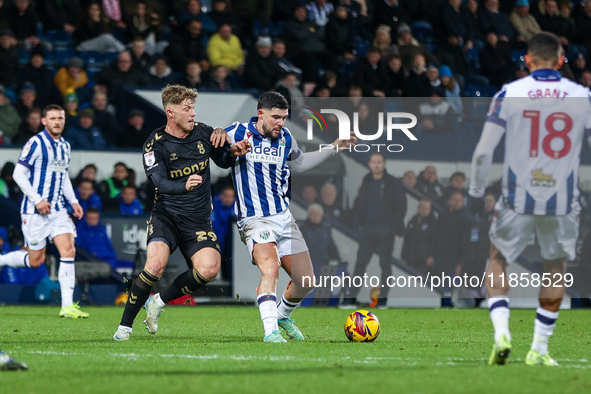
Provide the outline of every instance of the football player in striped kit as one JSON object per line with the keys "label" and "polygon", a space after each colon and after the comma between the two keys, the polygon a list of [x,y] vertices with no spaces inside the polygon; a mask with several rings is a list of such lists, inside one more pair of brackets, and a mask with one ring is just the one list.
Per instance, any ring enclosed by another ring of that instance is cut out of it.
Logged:
{"label": "football player in striped kit", "polygon": [[58,316],[69,318],[87,318],[89,314],[80,310],[78,303],[73,303],[73,293],[76,282],[74,261],[76,253],[74,245],[76,229],[67,211],[64,198],[69,202],[73,209],[73,215],[79,219],[83,217],[83,210],[76,197],[68,174],[71,146],[62,136],[65,124],[65,112],[59,105],[48,105],[43,112],[42,121],[45,129],[27,141],[14,171],[13,178],[23,192],[21,207],[22,229],[27,249],[12,252],[0,257],[0,266],[5,265],[16,267],[37,267],[44,263],[47,238],[57,247],[60,257],[58,276],[60,286],[62,307]]}
{"label": "football player in striped kit", "polygon": [[551,33],[542,32],[530,39],[525,60],[532,74],[506,85],[493,98],[486,123],[472,159],[472,174],[469,192],[472,198],[481,198],[484,194],[486,177],[491,165],[494,149],[505,135],[505,155],[503,169],[503,192],[495,207],[496,212],[490,228],[491,250],[486,279],[490,315],[494,328],[495,344],[488,364],[505,364],[511,350],[511,337],[509,329],[509,300],[507,296],[510,284],[506,269],[524,250],[531,236],[535,233],[544,259],[544,273],[539,294],[539,306],[534,324],[533,342],[525,360],[526,365],[557,366],[557,362],[548,354],[548,341],[554,330],[565,288],[565,269],[567,259],[575,259],[578,234],[578,170],[583,138],[591,136],[591,107],[589,90],[561,76],[558,70],[564,62],[559,39]]}
{"label": "football player in striped kit", "polygon": [[[246,139],[252,148],[246,155],[237,158],[232,173],[237,196],[235,207],[242,241],[246,244],[253,260],[263,274],[257,289],[257,300],[265,333],[264,342],[286,343],[279,330],[280,326],[291,339],[303,340],[304,336],[289,317],[310,289],[304,287],[302,278],[315,276],[306,244],[289,210],[289,179],[291,171],[304,171],[312,168],[356,142],[355,136],[348,140],[336,140],[329,148],[303,154],[291,132],[283,126],[288,115],[289,105],[285,97],[276,92],[265,92],[258,99],[257,116],[246,123],[235,123],[226,129],[233,144]],[[280,266],[292,277],[281,298],[277,304],[276,290]]]}

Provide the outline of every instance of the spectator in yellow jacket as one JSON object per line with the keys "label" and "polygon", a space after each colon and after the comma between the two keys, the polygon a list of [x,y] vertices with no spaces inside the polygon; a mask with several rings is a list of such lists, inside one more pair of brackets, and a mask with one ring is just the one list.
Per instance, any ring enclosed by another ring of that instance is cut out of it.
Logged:
{"label": "spectator in yellow jacket", "polygon": [[83,60],[77,57],[71,57],[66,66],[61,68],[56,74],[54,78],[54,83],[64,98],[69,89],[73,91],[85,85],[89,82],[86,72],[82,69],[84,64]]}
{"label": "spectator in yellow jacket", "polygon": [[241,44],[239,39],[236,35],[232,34],[232,30],[231,26],[227,24],[222,24],[219,29],[210,39],[207,46],[207,52],[212,68],[214,68],[219,65],[223,65],[229,68],[233,71],[235,71],[244,63],[244,56]]}

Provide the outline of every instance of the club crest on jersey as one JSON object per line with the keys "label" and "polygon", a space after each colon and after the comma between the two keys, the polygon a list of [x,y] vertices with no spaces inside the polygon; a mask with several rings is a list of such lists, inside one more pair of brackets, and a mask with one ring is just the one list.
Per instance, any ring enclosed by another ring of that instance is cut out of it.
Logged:
{"label": "club crest on jersey", "polygon": [[149,152],[144,154],[144,158],[146,166],[150,167],[154,165],[155,163],[155,156],[153,151]]}
{"label": "club crest on jersey", "polygon": [[544,174],[542,170],[543,169],[537,169],[532,171],[532,177],[531,184],[532,186],[547,187],[554,187],[555,183],[556,183],[551,174]]}
{"label": "club crest on jersey", "polygon": [[199,142],[198,140],[197,147],[199,154],[205,154],[205,149],[203,144],[200,140]]}
{"label": "club crest on jersey", "polygon": [[178,155],[175,153],[171,153],[170,155],[170,159],[171,161],[176,160],[178,159]]}
{"label": "club crest on jersey", "polygon": [[285,148],[281,146],[279,147],[274,147],[260,143],[259,145],[254,147],[250,155],[250,160],[257,162],[272,164],[282,164],[284,152]]}
{"label": "club crest on jersey", "polygon": [[285,137],[284,138],[283,135],[279,141],[279,145],[282,146],[286,146],[286,142]]}
{"label": "club crest on jersey", "polygon": [[262,240],[266,240],[269,239],[270,235],[270,232],[268,231],[262,231],[259,235]]}

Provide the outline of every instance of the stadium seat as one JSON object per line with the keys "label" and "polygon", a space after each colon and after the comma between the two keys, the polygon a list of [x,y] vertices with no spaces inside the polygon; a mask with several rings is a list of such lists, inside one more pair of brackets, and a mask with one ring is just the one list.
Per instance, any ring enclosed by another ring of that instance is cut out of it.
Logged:
{"label": "stadium seat", "polygon": [[277,38],[281,37],[283,30],[283,21],[273,22],[266,22],[264,23],[259,20],[255,20],[253,29],[255,37],[264,36],[269,36],[273,38]]}
{"label": "stadium seat", "polygon": [[511,56],[513,60],[513,62],[517,65],[524,62],[524,56],[527,52],[524,50],[512,50],[511,52]]}
{"label": "stadium seat", "polygon": [[488,96],[492,97],[500,90],[500,86],[490,85],[488,89]]}
{"label": "stadium seat", "polygon": [[425,21],[417,21],[412,24],[411,28],[413,35],[419,42],[424,43],[434,43],[434,35],[433,28],[429,22]]}
{"label": "stadium seat", "polygon": [[464,88],[465,93],[467,97],[486,97],[488,93],[488,88],[482,85],[476,85],[466,84]]}
{"label": "stadium seat", "polygon": [[[463,101],[468,103],[466,112],[468,119],[472,120],[483,121],[486,117],[490,104],[490,100],[477,99],[473,100],[471,99]],[[469,85],[472,86],[478,86],[476,85]]]}
{"label": "stadium seat", "polygon": [[102,68],[94,66],[91,66],[86,69],[87,76],[89,81],[93,81],[95,75],[101,71],[102,71]]}
{"label": "stadium seat", "polygon": [[471,75],[466,76],[464,82],[465,85],[480,85],[485,87],[486,91],[486,93],[488,93],[488,89],[490,84],[488,78],[482,75],[471,74]]}
{"label": "stadium seat", "polygon": [[472,72],[476,74],[480,73],[479,53],[479,49],[475,48],[471,48],[473,49],[468,50],[467,55],[470,67]]}
{"label": "stadium seat", "polygon": [[84,62],[87,67],[91,67],[97,65],[102,65],[103,63],[103,57],[101,53],[97,51],[79,51],[79,56]]}
{"label": "stadium seat", "polygon": [[271,37],[276,38],[278,38],[282,36],[283,34],[283,28],[284,22],[282,21],[278,21],[273,24],[271,29],[270,31]]}
{"label": "stadium seat", "polygon": [[384,112],[392,113],[395,112],[403,112],[405,109],[403,102],[399,101],[399,99],[395,101],[393,100],[395,99],[389,99],[394,101],[387,101],[384,104]]}
{"label": "stadium seat", "polygon": [[349,80],[353,78],[353,76],[357,63],[356,59],[352,61],[345,61],[341,66],[339,71],[341,75],[345,76],[346,79]]}
{"label": "stadium seat", "polygon": [[18,47],[19,57],[19,64],[23,65],[28,63],[29,59],[29,54],[27,50],[21,47]]}
{"label": "stadium seat", "polygon": [[111,64],[118,56],[120,54],[117,52],[106,52],[102,55],[104,55],[104,64],[107,65]]}
{"label": "stadium seat", "polygon": [[437,46],[436,44],[432,44],[426,43],[424,45],[429,52],[434,53],[435,49],[436,51]]}
{"label": "stadium seat", "polygon": [[69,48],[56,48],[54,55],[55,63],[56,67],[60,67],[66,64],[70,58],[76,56],[76,54],[74,50]]}
{"label": "stadium seat", "polygon": [[365,57],[370,46],[370,42],[368,40],[364,40],[357,36],[354,39],[354,50],[357,57]]}
{"label": "stadium seat", "polygon": [[48,30],[46,34],[46,38],[53,43],[56,49],[61,48],[68,48],[73,46],[73,40],[71,36],[67,32],[63,30]]}

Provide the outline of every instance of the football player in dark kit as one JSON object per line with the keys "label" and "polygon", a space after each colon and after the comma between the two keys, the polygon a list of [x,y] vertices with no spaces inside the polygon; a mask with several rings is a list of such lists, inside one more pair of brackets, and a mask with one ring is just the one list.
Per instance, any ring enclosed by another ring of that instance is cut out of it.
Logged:
{"label": "football player in dark kit", "polygon": [[[114,340],[129,340],[133,322],[145,302],[147,316],[145,321],[148,332],[155,334],[158,329],[158,319],[165,304],[176,298],[189,294],[204,286],[216,276],[220,268],[221,258],[217,237],[212,228],[210,218],[212,204],[211,197],[209,162],[210,158],[220,167],[228,168],[234,164],[236,156],[245,155],[251,148],[245,140],[231,146],[223,144],[229,140],[223,129],[214,129],[204,124],[194,123],[197,92],[193,89],[175,85],[163,88],[162,99],[167,118],[167,125],[154,131],[144,145],[143,158],[146,175],[154,182],[156,189],[156,201],[148,224],[147,251],[147,260],[143,271],[132,284],[121,322],[114,336]],[[155,296],[149,297],[152,287],[162,274],[170,256],[179,247],[189,266],[188,270],[177,277],[171,285]]]}

